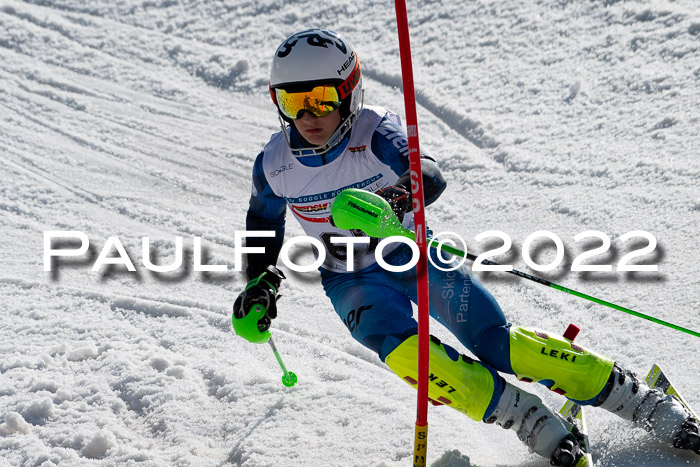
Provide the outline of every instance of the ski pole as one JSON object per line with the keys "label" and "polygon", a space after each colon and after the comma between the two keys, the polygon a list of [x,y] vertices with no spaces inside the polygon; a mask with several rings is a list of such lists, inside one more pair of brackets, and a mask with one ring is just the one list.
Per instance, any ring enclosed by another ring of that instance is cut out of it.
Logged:
{"label": "ski pole", "polygon": [[[343,229],[359,229],[369,236],[381,238],[392,236],[400,236],[414,240],[415,234],[400,223],[387,201],[373,193],[357,189],[348,189],[340,193],[336,198],[331,207],[331,214],[336,227]],[[562,286],[542,278],[513,269],[505,272],[542,284],[555,289],[626,313],[700,338],[700,333],[692,330],[612,303]],[[442,249],[448,253],[474,261],[477,257],[457,249],[430,239],[429,246]],[[483,263],[489,265],[499,265],[495,262],[484,259]]]}
{"label": "ski pole", "polygon": [[275,345],[271,336],[268,341],[278,362],[284,373],[282,377],[282,383],[287,387],[292,387],[296,384],[297,380],[296,374],[287,370]]}
{"label": "ski pole", "polygon": [[[669,327],[695,336],[700,338],[700,333],[660,319],[653,317],[607,301],[573,290],[539,277],[513,269],[505,272],[530,280],[555,289],[620,311]],[[476,259],[476,255],[468,254],[455,248],[442,244],[439,247],[447,252],[457,256],[464,257],[472,261]],[[500,264],[489,260],[482,260],[483,264],[492,265],[498,265]],[[438,248],[437,241],[430,239],[430,246]]]}

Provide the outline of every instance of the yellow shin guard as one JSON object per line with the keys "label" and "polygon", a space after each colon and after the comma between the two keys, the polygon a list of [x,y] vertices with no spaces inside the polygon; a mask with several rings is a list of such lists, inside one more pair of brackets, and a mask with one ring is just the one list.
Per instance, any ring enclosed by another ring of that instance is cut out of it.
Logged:
{"label": "yellow shin guard", "polygon": [[[448,354],[445,348],[439,341],[431,336],[430,349],[430,366],[428,396],[433,400],[452,407],[477,421],[481,421],[492,398],[494,390],[494,378],[490,371],[479,362],[462,355],[457,355],[457,360],[453,360]],[[404,341],[386,357],[385,362],[400,378],[415,387],[417,383],[418,336],[414,335]]]}
{"label": "yellow shin guard", "polygon": [[540,330],[512,326],[510,330],[510,361],[515,374],[522,380],[533,382],[543,382],[552,390],[576,401],[589,401],[598,395],[604,388],[611,374],[614,364],[612,359],[585,349],[560,336],[552,335]]}

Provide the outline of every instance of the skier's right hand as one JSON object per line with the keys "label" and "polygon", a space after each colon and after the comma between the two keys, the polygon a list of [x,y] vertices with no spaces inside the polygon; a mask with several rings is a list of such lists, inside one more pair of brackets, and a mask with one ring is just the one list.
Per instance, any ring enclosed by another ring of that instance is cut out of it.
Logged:
{"label": "skier's right hand", "polygon": [[269,329],[271,322],[277,315],[276,302],[280,296],[278,292],[281,281],[286,278],[281,271],[271,265],[260,275],[248,282],[244,291],[239,294],[233,306],[232,324],[236,334],[253,343],[266,343],[270,337]]}

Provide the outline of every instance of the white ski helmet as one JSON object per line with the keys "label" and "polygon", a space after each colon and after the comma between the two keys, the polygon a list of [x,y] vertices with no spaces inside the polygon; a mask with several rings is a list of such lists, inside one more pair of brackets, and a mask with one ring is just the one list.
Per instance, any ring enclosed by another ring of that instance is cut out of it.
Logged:
{"label": "white ski helmet", "polygon": [[[362,106],[363,98],[361,66],[356,52],[350,43],[334,31],[316,28],[298,32],[288,37],[277,49],[272,64],[270,79],[270,91],[273,101],[277,107],[280,120],[285,136],[287,127],[298,115],[285,114],[280,106],[279,90],[288,93],[308,92],[316,87],[325,85],[334,88],[340,101],[340,108],[341,123],[325,145],[320,147],[298,149],[290,148],[295,156],[321,154],[336,146],[350,130]],[[336,108],[333,103],[330,108]]]}

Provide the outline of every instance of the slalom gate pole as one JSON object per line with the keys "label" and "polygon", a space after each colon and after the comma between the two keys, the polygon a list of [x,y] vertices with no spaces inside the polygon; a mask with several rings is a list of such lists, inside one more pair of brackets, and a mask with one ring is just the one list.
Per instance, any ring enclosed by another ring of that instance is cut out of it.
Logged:
{"label": "slalom gate pole", "polygon": [[420,254],[417,269],[418,342],[418,357],[417,414],[414,442],[414,452],[413,463],[414,467],[425,467],[427,459],[428,399],[429,349],[429,304],[428,281],[428,259],[424,199],[417,120],[408,20],[405,0],[395,0],[395,4],[398,34],[407,129],[414,219],[416,232],[416,241]]}

